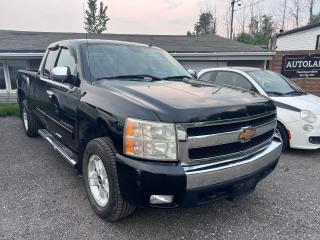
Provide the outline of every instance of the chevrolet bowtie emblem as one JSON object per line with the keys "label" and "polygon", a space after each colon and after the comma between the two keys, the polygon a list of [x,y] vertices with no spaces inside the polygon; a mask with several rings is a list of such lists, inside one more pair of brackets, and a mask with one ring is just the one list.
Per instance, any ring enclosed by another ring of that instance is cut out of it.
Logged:
{"label": "chevrolet bowtie emblem", "polygon": [[251,138],[253,138],[255,136],[256,130],[249,127],[250,128],[244,128],[242,129],[240,134],[239,137],[239,138],[241,142],[245,142],[251,140]]}

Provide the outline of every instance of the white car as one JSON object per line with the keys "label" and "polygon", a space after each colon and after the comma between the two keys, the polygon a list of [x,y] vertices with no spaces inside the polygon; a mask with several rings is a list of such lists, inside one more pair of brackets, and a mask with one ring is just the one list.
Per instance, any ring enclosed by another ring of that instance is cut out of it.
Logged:
{"label": "white car", "polygon": [[213,82],[217,84],[231,86],[241,88],[260,93],[260,94],[271,98],[275,103],[277,107],[278,130],[283,140],[283,150],[288,147],[302,149],[320,149],[320,97],[315,96],[307,93],[286,78],[280,74],[267,70],[262,70],[257,68],[239,67],[229,67],[227,68],[218,68],[206,69],[199,72],[198,79],[200,80]]}

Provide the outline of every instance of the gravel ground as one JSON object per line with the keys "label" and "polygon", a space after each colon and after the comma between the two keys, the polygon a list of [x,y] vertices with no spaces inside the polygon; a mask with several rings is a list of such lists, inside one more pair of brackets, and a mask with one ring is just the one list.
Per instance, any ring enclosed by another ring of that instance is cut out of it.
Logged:
{"label": "gravel ground", "polygon": [[20,120],[16,118],[0,119],[0,239],[154,239],[303,239],[320,239],[320,151],[303,151],[291,150],[283,155],[277,168],[269,177],[260,183],[252,194],[234,202],[224,201],[200,207],[189,209],[161,210],[153,209],[137,209],[134,215],[119,222],[110,224],[97,217],[91,208],[87,199],[82,178],[40,138],[29,138],[24,134]]}

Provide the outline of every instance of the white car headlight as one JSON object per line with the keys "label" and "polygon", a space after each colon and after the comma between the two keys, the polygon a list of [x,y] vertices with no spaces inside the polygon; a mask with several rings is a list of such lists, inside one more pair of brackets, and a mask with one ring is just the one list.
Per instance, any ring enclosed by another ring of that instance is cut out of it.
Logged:
{"label": "white car headlight", "polygon": [[127,155],[145,159],[165,161],[177,161],[177,148],[175,127],[174,124],[146,121],[131,118],[127,118],[126,121],[124,131],[124,153]]}
{"label": "white car headlight", "polygon": [[312,124],[316,122],[317,120],[317,118],[315,114],[308,110],[305,110],[301,111],[301,118],[305,121]]}

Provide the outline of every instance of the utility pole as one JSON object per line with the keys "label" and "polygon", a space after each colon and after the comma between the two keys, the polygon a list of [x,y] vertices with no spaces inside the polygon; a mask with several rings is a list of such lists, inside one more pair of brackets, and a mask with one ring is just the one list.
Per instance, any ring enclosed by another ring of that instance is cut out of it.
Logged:
{"label": "utility pole", "polygon": [[235,3],[238,3],[238,6],[241,6],[241,0],[231,0],[231,20],[230,35],[230,39],[233,39],[233,27],[234,17],[235,7]]}
{"label": "utility pole", "polygon": [[231,20],[230,35],[230,39],[234,38],[233,37],[233,26],[234,12],[234,8],[235,0],[231,0]]}
{"label": "utility pole", "polygon": [[235,3],[237,3],[239,7],[242,5],[241,2],[241,0],[231,0],[231,20],[230,35],[230,39],[233,39],[233,28],[234,16],[234,12],[248,7],[251,6],[252,6],[265,1],[266,0],[258,0],[258,1],[242,7],[235,10]]}

